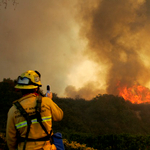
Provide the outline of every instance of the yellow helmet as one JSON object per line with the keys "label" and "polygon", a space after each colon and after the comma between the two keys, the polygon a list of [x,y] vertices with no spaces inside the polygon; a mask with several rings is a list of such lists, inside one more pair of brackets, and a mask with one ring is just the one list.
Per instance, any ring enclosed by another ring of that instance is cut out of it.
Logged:
{"label": "yellow helmet", "polygon": [[16,84],[15,88],[20,89],[34,89],[42,86],[40,79],[41,76],[39,72],[37,71],[29,70],[25,72],[26,73],[20,74],[22,75],[18,77],[17,82],[17,86]]}

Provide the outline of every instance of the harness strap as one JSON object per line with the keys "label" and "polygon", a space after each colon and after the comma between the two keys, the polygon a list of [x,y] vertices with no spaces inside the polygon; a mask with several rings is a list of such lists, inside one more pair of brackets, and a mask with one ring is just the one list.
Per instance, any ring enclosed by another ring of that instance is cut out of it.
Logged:
{"label": "harness strap", "polygon": [[42,122],[41,116],[40,111],[41,113],[41,106],[42,98],[40,95],[37,101],[36,112],[37,120],[40,124],[42,128],[45,132],[48,136],[48,132]]}
{"label": "harness strap", "polygon": [[36,111],[37,119],[37,120],[41,126],[42,128],[45,132],[49,138],[51,145],[52,143],[53,142],[51,137],[52,131],[51,129],[50,134],[48,132],[42,122],[41,116],[40,111],[41,113],[41,106],[42,98],[40,95],[37,101]]}
{"label": "harness strap", "polygon": [[[48,141],[49,140],[49,136],[46,136],[41,138],[35,139],[28,138],[28,142],[41,141]],[[19,140],[19,142],[25,142],[25,138],[24,137],[20,137]]]}
{"label": "harness strap", "polygon": [[23,116],[27,121],[27,130],[25,139],[24,144],[23,150],[25,150],[26,144],[28,137],[28,136],[30,129],[31,123],[31,119],[29,115],[24,109],[21,104],[20,104],[17,100],[14,104]]}
{"label": "harness strap", "polygon": [[27,124],[30,125],[31,125],[31,119],[29,115],[24,109],[21,104],[20,104],[17,100],[14,104],[20,112],[23,117],[27,120]]}

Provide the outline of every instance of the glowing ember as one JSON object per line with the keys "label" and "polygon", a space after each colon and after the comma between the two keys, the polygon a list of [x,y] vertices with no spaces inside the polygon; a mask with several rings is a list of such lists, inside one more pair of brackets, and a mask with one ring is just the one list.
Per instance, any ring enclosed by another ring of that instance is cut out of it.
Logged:
{"label": "glowing ember", "polygon": [[131,87],[121,86],[121,88],[118,84],[119,96],[121,96],[126,100],[128,100],[132,102],[133,103],[139,104],[142,103],[150,103],[150,89],[147,88],[140,85],[135,85]]}

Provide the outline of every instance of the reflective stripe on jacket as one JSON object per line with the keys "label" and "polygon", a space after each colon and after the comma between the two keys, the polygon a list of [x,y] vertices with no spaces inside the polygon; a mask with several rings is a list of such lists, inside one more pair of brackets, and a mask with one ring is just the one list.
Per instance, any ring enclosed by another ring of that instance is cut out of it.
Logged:
{"label": "reflective stripe on jacket", "polygon": [[[17,129],[27,126],[27,121],[22,121],[22,122],[15,124],[15,125]],[[44,117],[40,118],[42,119],[42,122],[51,121],[51,116],[47,116],[49,117]],[[33,119],[31,120],[32,124],[37,123],[38,123],[37,119]]]}
{"label": "reflective stripe on jacket", "polygon": [[[21,137],[25,137],[27,129],[27,122],[21,115],[19,111],[20,110],[17,110],[15,106],[12,106],[9,111],[8,114],[7,123],[6,136],[7,144],[10,150],[15,150],[18,146],[18,150],[21,150],[23,145],[22,143],[17,144],[17,133],[18,135],[18,132]],[[46,97],[42,97],[41,112],[42,121],[48,132],[50,133],[50,132],[52,128],[52,120],[55,121],[60,121],[63,117],[63,112],[51,99]],[[35,107],[36,105],[37,95],[33,93],[28,95],[27,95],[18,100],[25,110],[31,115],[35,114]],[[29,135],[28,138],[35,139],[41,138],[47,136],[43,129],[42,129],[40,125],[37,121],[37,119],[32,119],[32,123],[30,129]],[[27,142],[26,149],[30,150],[31,149],[39,149],[45,146],[49,142],[42,141],[36,142]]]}

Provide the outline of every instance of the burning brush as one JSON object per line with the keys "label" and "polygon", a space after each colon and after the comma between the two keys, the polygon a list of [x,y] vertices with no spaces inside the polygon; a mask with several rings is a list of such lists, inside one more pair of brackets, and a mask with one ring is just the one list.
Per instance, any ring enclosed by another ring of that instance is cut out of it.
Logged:
{"label": "burning brush", "polygon": [[150,103],[150,89],[147,88],[143,86],[139,85],[134,85],[130,87],[123,85],[125,86],[120,86],[120,83],[119,85],[118,83],[117,88],[118,86],[119,96],[123,97],[125,100],[128,100],[135,104],[146,103]]}

